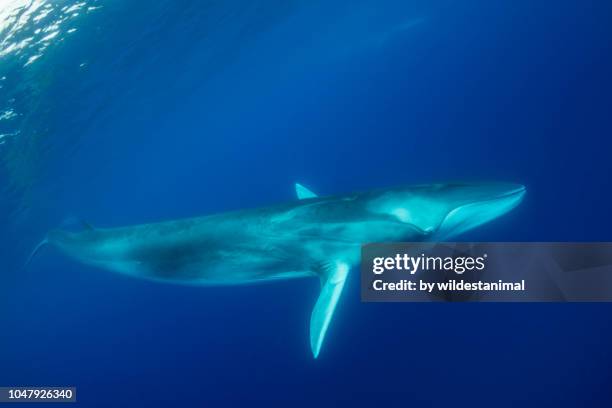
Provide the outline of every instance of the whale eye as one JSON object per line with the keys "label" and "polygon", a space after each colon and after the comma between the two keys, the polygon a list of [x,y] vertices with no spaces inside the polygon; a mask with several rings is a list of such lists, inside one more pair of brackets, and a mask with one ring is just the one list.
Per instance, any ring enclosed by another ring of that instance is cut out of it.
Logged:
{"label": "whale eye", "polygon": [[396,217],[400,222],[413,225],[415,228],[423,233],[431,233],[436,229],[430,225],[419,225],[418,221],[413,218],[407,208],[399,207],[390,211],[391,215]]}
{"label": "whale eye", "polygon": [[406,223],[412,222],[411,221],[411,219],[410,214],[406,208],[399,207],[394,209],[389,212],[394,216],[400,221]]}

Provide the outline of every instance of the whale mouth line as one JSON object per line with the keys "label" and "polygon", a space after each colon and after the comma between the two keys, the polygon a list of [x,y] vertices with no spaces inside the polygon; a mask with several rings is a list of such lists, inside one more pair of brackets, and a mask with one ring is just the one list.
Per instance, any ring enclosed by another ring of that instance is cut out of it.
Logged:
{"label": "whale mouth line", "polygon": [[456,211],[462,208],[477,205],[484,204],[497,201],[516,197],[520,199],[526,192],[526,187],[521,185],[512,190],[501,193],[497,195],[482,199],[477,199],[472,201],[466,202],[453,209],[451,212]]}
{"label": "whale mouth line", "polygon": [[454,209],[447,214],[438,227],[438,231],[443,231],[441,238],[445,239],[449,237],[466,231],[488,222],[502,215],[507,213],[518,205],[521,201],[526,191],[525,187],[521,185],[511,190],[486,199],[477,200],[463,204]]}
{"label": "whale mouth line", "polygon": [[465,207],[484,204],[497,201],[502,201],[506,199],[516,199],[518,203],[522,197],[526,192],[526,188],[524,186],[520,186],[511,191],[505,192],[495,196],[481,200],[477,200],[463,204],[453,210],[454,211],[459,210]]}
{"label": "whale mouth line", "polygon": [[478,200],[471,201],[463,204],[454,209],[453,211],[469,206],[483,204],[490,202],[512,198],[519,196],[520,199],[526,192],[526,187],[521,185],[512,190],[487,198]]}
{"label": "whale mouth line", "polygon": [[526,187],[521,185],[512,190],[497,196],[493,199],[499,199],[509,197],[516,195],[525,193],[526,191]]}

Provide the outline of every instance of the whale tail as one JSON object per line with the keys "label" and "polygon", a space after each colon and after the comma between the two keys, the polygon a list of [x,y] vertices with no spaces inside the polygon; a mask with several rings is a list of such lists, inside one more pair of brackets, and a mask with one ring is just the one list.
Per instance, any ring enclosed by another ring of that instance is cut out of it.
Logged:
{"label": "whale tail", "polygon": [[33,259],[40,250],[42,247],[46,246],[49,242],[47,237],[45,237],[34,249],[29,256],[27,260],[24,265],[24,268],[27,268]]}

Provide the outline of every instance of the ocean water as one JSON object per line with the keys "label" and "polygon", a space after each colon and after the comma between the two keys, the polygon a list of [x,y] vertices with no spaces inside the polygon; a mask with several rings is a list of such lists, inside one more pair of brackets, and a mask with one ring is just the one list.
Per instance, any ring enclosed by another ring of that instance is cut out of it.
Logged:
{"label": "ocean water", "polygon": [[308,343],[308,320],[320,285],[314,280],[298,280],[255,286],[208,288],[168,285],[132,279],[80,265],[47,248],[24,270],[25,258],[48,230],[80,218],[103,228],[268,205],[293,199],[293,182],[301,182],[323,195],[406,184],[461,180],[513,181],[527,185],[527,199],[510,214],[461,237],[466,240],[517,241],[611,241],[612,153],[612,3],[608,1],[451,1],[359,0],[93,1],[6,0],[0,3],[0,385],[76,385],[80,406],[231,406],[241,404],[323,406],[383,404],[393,406],[612,406],[612,304],[361,304],[358,274],[351,275],[319,359],[312,359]]}

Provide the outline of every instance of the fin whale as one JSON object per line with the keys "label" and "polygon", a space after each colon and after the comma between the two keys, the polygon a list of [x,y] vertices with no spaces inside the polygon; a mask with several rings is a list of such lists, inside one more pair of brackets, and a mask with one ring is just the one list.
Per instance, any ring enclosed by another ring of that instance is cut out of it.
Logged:
{"label": "fin whale", "polygon": [[197,285],[229,285],[317,276],[321,283],[321,290],[312,312],[310,324],[310,345],[314,358],[318,356],[350,269],[358,263],[361,243],[376,242],[445,240],[499,217],[518,205],[525,195],[525,186],[507,183],[435,184],[386,189],[335,196],[321,197],[296,182],[297,201],[259,209],[250,209],[186,219],[116,228],[95,228],[88,225],[82,231],[52,230],[34,250],[26,264],[46,245],[50,245],[82,263],[140,278]]}

